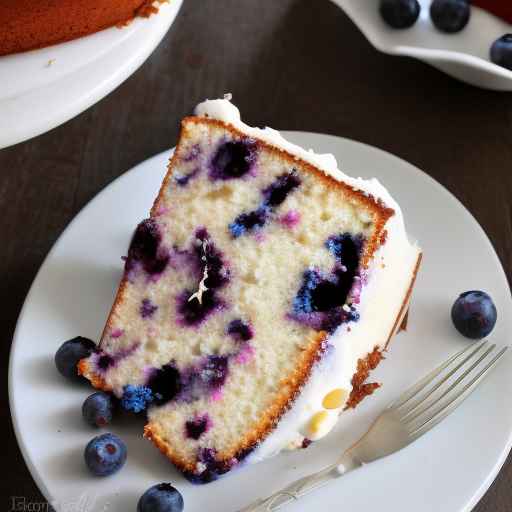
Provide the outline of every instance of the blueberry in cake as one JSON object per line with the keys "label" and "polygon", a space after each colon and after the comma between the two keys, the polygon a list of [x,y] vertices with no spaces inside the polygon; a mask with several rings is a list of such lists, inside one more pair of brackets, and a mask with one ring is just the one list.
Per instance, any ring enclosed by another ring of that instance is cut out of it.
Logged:
{"label": "blueberry in cake", "polygon": [[242,124],[238,109],[227,99],[203,102],[196,109],[196,115],[183,120],[181,136],[149,218],[141,222],[134,233],[125,262],[125,272],[97,352],[79,362],[79,370],[97,388],[115,393],[125,409],[148,414],[145,434],[193,482],[209,482],[243,461],[254,462],[288,448],[304,448],[330,431],[345,408],[352,407],[379,385],[366,382],[369,371],[379,363],[382,353],[404,319],[421,254],[419,248],[408,241],[399,206],[376,180],[353,179],[340,172],[332,155],[318,155],[295,146],[270,129],[261,130]]}

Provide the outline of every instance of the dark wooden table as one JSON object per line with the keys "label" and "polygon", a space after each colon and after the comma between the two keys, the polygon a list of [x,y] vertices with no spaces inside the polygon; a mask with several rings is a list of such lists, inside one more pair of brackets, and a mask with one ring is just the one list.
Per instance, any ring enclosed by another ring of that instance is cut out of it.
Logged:
{"label": "dark wooden table", "polygon": [[[512,277],[512,94],[490,92],[466,86],[417,61],[386,56],[375,51],[345,15],[327,0],[187,0],[167,37],[150,58],[130,79],[97,105],[62,126],[32,140],[0,151],[0,226],[2,253],[0,260],[2,326],[1,362],[4,379],[1,407],[2,417],[3,474],[0,480],[0,510],[10,510],[12,496],[25,496],[27,503],[44,501],[22,460],[11,425],[7,394],[7,368],[9,351],[15,323],[31,283],[47,252],[75,214],[103,187],[137,163],[175,144],[179,120],[200,101],[231,91],[246,120],[252,125],[329,133],[356,139],[392,152],[422,168],[456,195],[481,223],[498,252],[510,282]],[[499,476],[475,510],[479,512],[512,512],[512,461],[510,457]]]}

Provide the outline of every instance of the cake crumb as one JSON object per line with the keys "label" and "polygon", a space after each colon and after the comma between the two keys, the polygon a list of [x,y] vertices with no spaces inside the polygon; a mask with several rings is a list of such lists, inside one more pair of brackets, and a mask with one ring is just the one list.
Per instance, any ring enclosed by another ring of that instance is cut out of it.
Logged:
{"label": "cake crumb", "polygon": [[49,59],[45,65],[46,68],[49,68],[50,67],[55,63],[56,59],[52,58],[54,59]]}
{"label": "cake crumb", "polygon": [[354,408],[367,396],[371,395],[375,390],[381,386],[379,383],[366,383],[367,378],[369,377],[370,371],[376,368],[379,363],[383,358],[382,354],[378,347],[375,347],[374,350],[363,359],[359,359],[357,365],[357,371],[353,376],[351,381],[353,388],[348,400],[345,405],[344,410]]}

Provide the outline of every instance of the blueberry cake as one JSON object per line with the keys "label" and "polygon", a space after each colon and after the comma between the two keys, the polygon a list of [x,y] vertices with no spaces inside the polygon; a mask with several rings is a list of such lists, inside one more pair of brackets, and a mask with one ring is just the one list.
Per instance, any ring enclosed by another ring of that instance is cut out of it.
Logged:
{"label": "blueberry cake", "polygon": [[318,155],[287,142],[276,130],[251,128],[242,122],[237,108],[227,99],[202,102],[196,109],[196,115],[183,119],[180,139],[149,217],[137,226],[125,259],[125,272],[97,352],[79,363],[79,370],[95,387],[115,393],[125,409],[148,414],[145,435],[193,482],[209,482],[244,461],[255,462],[285,449],[304,448],[330,431],[345,408],[352,407],[379,385],[367,382],[368,375],[404,319],[421,254],[417,246],[408,241],[400,209],[377,180],[352,179],[340,172],[332,155]]}

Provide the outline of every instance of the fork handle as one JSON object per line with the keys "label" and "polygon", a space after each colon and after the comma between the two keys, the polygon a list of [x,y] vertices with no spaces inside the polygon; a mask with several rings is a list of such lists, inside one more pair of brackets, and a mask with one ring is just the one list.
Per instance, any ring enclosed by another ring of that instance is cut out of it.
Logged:
{"label": "fork handle", "polygon": [[310,492],[319,488],[333,480],[362,465],[349,451],[346,451],[337,463],[297,480],[281,490],[264,499],[261,499],[238,512],[273,512],[293,501],[297,500]]}

